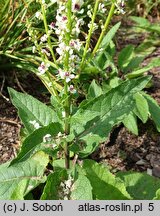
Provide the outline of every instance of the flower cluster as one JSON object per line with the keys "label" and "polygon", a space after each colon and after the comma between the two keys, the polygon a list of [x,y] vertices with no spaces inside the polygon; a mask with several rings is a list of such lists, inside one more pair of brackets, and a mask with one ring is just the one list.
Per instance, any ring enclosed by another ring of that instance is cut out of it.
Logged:
{"label": "flower cluster", "polygon": [[[43,61],[38,68],[38,75],[43,75],[49,69],[49,65],[46,63],[48,58],[53,57],[53,52],[52,54],[53,45],[48,41],[51,41],[51,35],[57,36],[57,41],[54,45],[54,50],[56,53],[54,63],[56,58],[57,70],[57,79],[62,81],[68,87],[66,89],[71,93],[76,93],[74,86],[76,74],[80,64],[80,59],[79,54],[82,50],[82,42],[79,38],[80,30],[84,23],[83,17],[84,10],[83,8],[84,0],[72,0],[69,4],[72,4],[68,6],[68,1],[66,0],[50,0],[50,2],[57,4],[56,14],[48,25],[48,31],[45,24],[47,20],[45,19],[44,23],[46,32],[38,38],[39,42],[38,47],[36,43],[33,49],[34,54],[37,51],[41,53]],[[95,11],[90,4],[87,7],[87,15],[89,16],[90,20],[88,24],[88,28],[92,30],[92,34],[100,25],[103,30],[104,25],[103,20],[100,20],[99,24],[93,21],[92,17]],[[106,4],[109,0],[105,0],[100,2],[96,11],[102,15],[106,13]],[[124,14],[125,0],[116,0],[115,3],[118,12]],[[44,10],[35,12],[35,16],[37,20],[44,20]],[[47,7],[49,7],[45,0],[36,0],[43,5],[42,9],[44,8],[46,12]],[[33,34],[32,32],[32,37],[38,37]],[[88,47],[87,52],[91,51]],[[87,40],[87,36],[85,35],[85,36]]]}
{"label": "flower cluster", "polygon": [[38,67],[38,71],[39,71],[38,75],[43,75],[48,69],[50,65],[50,64],[42,62],[40,66]]}
{"label": "flower cluster", "polygon": [[125,9],[124,11],[125,7],[125,0],[117,0],[115,4],[117,8],[117,12],[123,14],[125,14]]}
{"label": "flower cluster", "polygon": [[59,199],[65,200],[69,200],[70,196],[69,198],[70,195],[73,183],[74,180],[70,174],[68,177],[68,180],[63,181],[60,183],[59,192],[58,190]]}
{"label": "flower cluster", "polygon": [[34,121],[29,121],[29,122],[35,129],[39,129],[41,127],[38,122],[35,121],[37,120],[32,120]]}
{"label": "flower cluster", "polygon": [[51,141],[52,139],[52,138],[51,134],[46,134],[43,138],[43,142],[45,143]]}
{"label": "flower cluster", "polygon": [[[49,24],[49,28],[51,32],[52,31],[57,35],[58,39],[57,45],[56,52],[58,56],[57,62],[63,65],[66,58],[66,54],[68,57],[68,66],[66,69],[65,67],[61,68],[57,71],[58,73],[57,78],[61,79],[70,84],[68,88],[68,89],[71,93],[75,93],[76,92],[73,85],[69,83],[75,78],[75,73],[77,68],[80,61],[80,59],[77,53],[81,50],[82,43],[78,38],[78,36],[80,32],[80,28],[84,23],[83,19],[77,17],[77,13],[78,14],[83,12],[82,6],[84,2],[83,0],[72,0],[72,5],[71,10],[72,14],[70,18],[72,20],[70,29],[67,28],[69,28],[68,23],[68,19],[66,3],[65,1],[60,0],[56,2],[58,6],[57,13],[55,19]],[[70,33],[69,40],[69,42],[66,38],[66,34]],[[47,39],[43,37],[42,39]]]}

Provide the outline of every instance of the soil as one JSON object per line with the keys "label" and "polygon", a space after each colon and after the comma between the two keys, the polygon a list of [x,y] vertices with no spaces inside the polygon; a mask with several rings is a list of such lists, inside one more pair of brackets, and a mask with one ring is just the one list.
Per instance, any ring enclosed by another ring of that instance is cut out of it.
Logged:
{"label": "soil", "polygon": [[[95,153],[91,155],[91,158],[99,162],[107,164],[110,168],[112,172],[131,170],[142,172],[146,172],[151,175],[158,177],[160,177],[160,133],[158,133],[155,126],[150,119],[146,124],[139,123],[139,135],[137,136],[130,133],[127,129],[120,125],[114,128],[108,139],[105,143],[101,144],[99,148]],[[43,88],[40,82],[37,78],[30,74],[25,75],[24,77],[16,75],[15,72],[11,71],[4,74],[0,74],[0,84],[1,82],[0,91],[1,95],[0,96],[0,164],[12,159],[16,156],[16,152],[20,145],[19,136],[20,129],[22,125],[18,117],[17,111],[8,99],[7,86],[9,86],[19,91],[25,91],[30,94],[31,94],[42,101],[47,103],[49,98],[45,92],[45,89],[41,90]],[[148,72],[153,75],[153,86],[149,89],[148,93],[154,97],[160,105],[160,68],[156,68]],[[157,48],[153,55],[150,56],[150,58],[157,56],[160,56],[160,48]],[[134,39],[136,40],[130,41],[126,40],[126,43],[130,43],[137,44],[138,39]],[[119,48],[123,45],[119,42]],[[149,61],[148,57],[145,61]],[[27,86],[29,82],[31,85]],[[141,36],[141,41],[143,38]]]}

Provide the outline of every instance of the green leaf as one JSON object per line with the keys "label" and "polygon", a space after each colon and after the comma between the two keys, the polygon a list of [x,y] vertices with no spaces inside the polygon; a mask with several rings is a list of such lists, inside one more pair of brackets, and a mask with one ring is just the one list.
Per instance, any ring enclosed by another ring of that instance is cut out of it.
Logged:
{"label": "green leaf", "polygon": [[126,77],[130,79],[133,78],[138,77],[144,74],[145,72],[150,70],[155,67],[159,67],[160,65],[160,59],[159,58],[155,58],[151,60],[151,61],[147,66],[140,69],[138,69],[134,71],[133,72],[126,75]]}
{"label": "green leaf", "polygon": [[141,17],[131,16],[130,18],[138,24],[138,27],[143,29],[144,31],[144,29],[150,32],[156,33],[160,34],[160,27],[158,23],[151,23],[146,19]]}
{"label": "green leaf", "polygon": [[77,179],[72,186],[71,195],[71,200],[92,200],[92,187],[89,180],[85,175],[81,174],[79,174]]}
{"label": "green leaf", "polygon": [[124,48],[122,50],[119,54],[118,57],[118,65],[121,69],[127,66],[130,61],[133,54],[134,48],[134,46],[133,45],[129,45]]}
{"label": "green leaf", "polygon": [[126,78],[131,79],[142,76],[145,72],[150,70],[151,68],[152,70],[152,66],[148,66],[147,64],[147,66],[140,69],[138,69],[132,72],[127,74],[128,75],[125,75]]}
{"label": "green leaf", "polygon": [[160,107],[156,101],[157,100],[155,100],[150,96],[149,95],[144,93],[145,94],[143,94],[146,99],[148,103],[149,109],[150,115],[151,113],[151,118],[152,118],[155,124],[158,131],[159,133],[160,131]]}
{"label": "green leaf", "polygon": [[59,120],[56,113],[50,108],[44,104],[28,94],[20,93],[11,88],[8,88],[8,89],[13,105],[18,109],[19,115],[24,125],[30,134],[31,133],[35,130],[32,121],[36,121],[40,126],[46,126],[51,123],[54,122],[58,122]]}
{"label": "green leaf", "polygon": [[142,17],[132,16],[129,17],[141,27],[143,27],[150,26],[150,22],[146,19]]}
{"label": "green leaf", "polygon": [[100,49],[101,48],[105,50],[115,35],[121,24],[121,22],[118,22],[117,24],[112,27],[103,39],[100,45]]}
{"label": "green leaf", "polygon": [[116,76],[114,77],[109,80],[109,86],[110,84],[111,88],[114,88],[118,86],[118,84],[119,86],[122,81],[119,77]]}
{"label": "green leaf", "polygon": [[[35,131],[26,138],[23,143],[21,149],[20,153],[18,155],[11,163],[12,164],[19,162],[21,162],[27,159],[37,152],[42,150],[46,152],[50,152],[54,151],[53,144],[55,145],[54,137],[60,132],[62,132],[62,128],[60,124],[58,123],[51,123],[50,125],[40,128]],[[52,140],[49,142],[43,142],[43,137],[48,134],[51,135]]]}
{"label": "green leaf", "polygon": [[136,102],[136,106],[134,110],[134,113],[140,118],[143,123],[146,123],[148,119],[149,109],[147,101],[142,95],[143,94],[137,93],[134,97]]}
{"label": "green leaf", "polygon": [[160,200],[160,189],[159,188],[156,192],[156,196],[152,199],[155,200]]}
{"label": "green leaf", "polygon": [[123,123],[127,129],[133,133],[133,134],[138,135],[138,132],[137,119],[134,113],[132,112],[126,117],[125,118],[123,121]]}
{"label": "green leaf", "polygon": [[[56,159],[58,160],[53,160],[52,165],[54,170],[65,169],[65,159]],[[73,167],[73,162],[71,159],[69,163],[70,163],[70,169],[74,168]]]}
{"label": "green leaf", "polygon": [[100,86],[96,84],[95,80],[94,79],[89,87],[87,97],[88,100],[93,99],[99,96],[103,93],[101,87]]}
{"label": "green leaf", "polygon": [[155,196],[156,192],[160,187],[160,181],[159,179],[144,173],[138,173],[130,171],[131,172],[120,172],[116,175],[124,181],[126,188],[127,192],[134,198],[132,199],[143,200],[152,200]]}
{"label": "green leaf", "polygon": [[84,160],[83,167],[83,171],[84,169],[86,173],[86,177],[90,180],[90,183],[92,187],[93,199],[104,200],[113,200],[130,199],[130,195],[127,192],[123,183],[119,178],[115,178],[115,176],[111,173],[109,172],[107,168],[102,165],[99,164],[94,161],[90,160]]}
{"label": "green leaf", "polygon": [[62,169],[62,170],[55,171],[54,173],[49,174],[48,178],[47,176],[47,181],[42,194],[40,199],[43,200],[58,200],[62,197],[59,197],[59,196],[61,192],[59,188],[60,187],[60,183],[67,179],[67,174],[66,170]]}
{"label": "green leaf", "polygon": [[142,57],[136,56],[135,58],[134,56],[125,68],[123,68],[124,73],[126,73],[134,70],[139,67],[140,64],[140,62],[141,64],[144,59],[144,57]]}
{"label": "green leaf", "polygon": [[152,52],[156,49],[155,45],[156,47],[156,42],[152,40],[147,40],[147,39],[142,42],[144,43],[142,43],[137,47],[136,47],[135,51],[135,55],[137,55],[144,58],[148,56],[152,53],[154,53]]}
{"label": "green leaf", "polygon": [[[80,107],[78,111],[72,116],[71,121],[71,133],[75,134],[76,138],[76,143],[80,142],[80,143],[91,147],[93,144],[93,149],[101,142],[105,141],[113,126],[121,122],[134,108],[134,102],[133,95],[143,89],[151,78],[152,77],[144,77],[140,78],[126,81],[117,87],[102,95],[96,98]],[[84,155],[85,153],[85,147],[84,149]]]}
{"label": "green leaf", "polygon": [[24,162],[16,164],[12,166],[6,167],[2,165],[2,168],[0,165],[0,186],[1,184],[0,191],[0,200],[19,199],[23,199],[24,196],[38,185],[46,180],[44,173],[46,167],[49,161],[49,160],[48,156],[44,153],[40,152],[36,154],[31,158]]}

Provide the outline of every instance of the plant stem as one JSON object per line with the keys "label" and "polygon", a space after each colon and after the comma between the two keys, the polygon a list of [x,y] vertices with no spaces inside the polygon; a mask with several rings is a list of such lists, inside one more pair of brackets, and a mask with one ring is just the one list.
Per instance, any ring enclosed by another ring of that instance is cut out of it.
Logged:
{"label": "plant stem", "polygon": [[41,7],[43,18],[44,25],[46,34],[47,36],[47,40],[50,51],[54,62],[56,65],[56,60],[53,50],[51,41],[50,36],[48,32],[49,31],[48,28],[46,17],[44,5],[41,3]]}
{"label": "plant stem", "polygon": [[[68,84],[65,80],[64,83],[64,92],[66,96],[64,107],[65,111],[65,135],[68,135],[70,132],[70,103],[71,105],[70,97],[70,93],[68,91]],[[67,5],[67,30],[66,34],[65,39],[66,46],[69,46],[69,43],[71,39],[72,21],[72,11],[71,13],[72,5],[72,0],[68,0]],[[69,163],[70,161],[70,153],[68,147],[69,143],[67,141],[65,144],[65,165],[66,169],[69,169],[70,167]],[[64,68],[67,72],[69,69],[69,51],[66,51],[65,55],[64,64]]]}
{"label": "plant stem", "polygon": [[114,13],[115,7],[115,3],[112,3],[110,10],[105,23],[100,35],[95,47],[93,51],[91,56],[93,57],[98,49],[99,49],[99,47],[102,41],[107,29],[112,17]]}
{"label": "plant stem", "polygon": [[86,57],[87,52],[89,47],[91,38],[93,32],[95,17],[96,19],[96,14],[98,9],[99,1],[101,0],[96,0],[93,13],[91,21],[91,25],[88,33],[86,43],[83,54],[82,59],[81,65],[81,69],[83,68]]}

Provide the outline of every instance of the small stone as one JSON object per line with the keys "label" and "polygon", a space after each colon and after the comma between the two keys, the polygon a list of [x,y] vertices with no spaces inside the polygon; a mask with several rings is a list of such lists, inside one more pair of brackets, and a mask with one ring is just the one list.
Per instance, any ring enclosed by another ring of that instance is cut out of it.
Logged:
{"label": "small stone", "polygon": [[158,177],[160,177],[160,166],[155,166],[154,168],[153,166],[153,171],[152,172],[153,176]]}
{"label": "small stone", "polygon": [[152,176],[152,169],[147,168],[147,174]]}
{"label": "small stone", "polygon": [[138,165],[145,165],[146,163],[147,162],[143,159],[140,160],[135,163]]}

